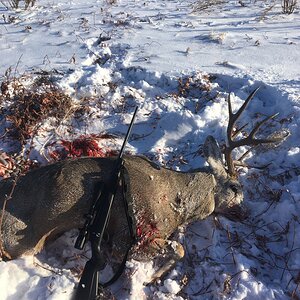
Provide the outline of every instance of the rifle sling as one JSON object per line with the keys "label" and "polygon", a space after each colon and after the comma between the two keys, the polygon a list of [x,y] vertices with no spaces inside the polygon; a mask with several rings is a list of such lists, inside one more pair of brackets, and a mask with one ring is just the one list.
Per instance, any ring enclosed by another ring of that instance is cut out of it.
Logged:
{"label": "rifle sling", "polygon": [[[122,201],[124,206],[124,210],[126,214],[127,222],[129,230],[130,235],[132,239],[132,241],[128,248],[120,265],[120,266],[117,271],[110,280],[104,283],[99,283],[99,289],[108,287],[110,285],[114,283],[122,274],[125,268],[125,267],[129,252],[132,246],[136,241],[136,236],[135,231],[133,227],[133,222],[128,210],[128,204],[126,194],[127,189],[125,180],[124,179],[124,171],[125,167],[123,165],[121,168],[121,177],[120,175],[121,180],[122,196]],[[111,213],[110,211],[109,214]]]}

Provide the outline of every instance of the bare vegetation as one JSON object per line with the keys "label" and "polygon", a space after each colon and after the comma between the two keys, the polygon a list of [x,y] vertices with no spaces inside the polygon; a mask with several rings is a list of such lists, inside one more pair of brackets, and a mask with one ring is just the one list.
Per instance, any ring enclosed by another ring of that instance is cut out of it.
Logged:
{"label": "bare vegetation", "polygon": [[204,1],[197,1],[193,6],[193,12],[201,11],[209,9],[215,6],[220,5],[226,3],[226,1],[222,0],[206,0]]}
{"label": "bare vegetation", "polygon": [[[198,12],[215,9],[216,6],[222,5],[227,3],[227,1],[221,0],[207,0],[201,1],[199,0],[194,3],[193,8],[193,12]],[[297,0],[281,0],[282,12],[285,14],[292,14],[297,6]],[[271,1],[270,1],[269,5],[264,11],[262,16],[262,20],[268,12],[273,9],[278,2],[275,0]],[[247,1],[239,0],[238,3],[240,6],[245,7],[257,2],[257,0],[251,1]],[[269,1],[265,1],[265,2],[269,2]]]}
{"label": "bare vegetation", "polygon": [[288,14],[289,14],[293,13],[295,9],[297,4],[297,0],[282,0],[282,9],[283,13]]}
{"label": "bare vegetation", "polygon": [[[4,6],[8,8],[9,7],[15,9],[21,8],[20,3],[21,2],[23,2],[23,1],[17,0],[5,0],[7,1],[2,0],[1,2]],[[36,1],[37,0],[24,0],[24,6],[25,10],[26,9],[30,7],[33,7]]]}
{"label": "bare vegetation", "polygon": [[43,121],[50,117],[54,117],[60,120],[66,116],[70,109],[71,105],[71,98],[63,93],[50,81],[40,79],[27,86],[23,85],[21,81],[16,79],[9,81],[7,80],[2,82],[0,99],[1,103],[6,103],[1,108],[2,116],[3,114],[6,122],[6,130],[5,135],[8,135],[21,144],[21,146],[25,144],[26,140],[33,137],[36,132]]}

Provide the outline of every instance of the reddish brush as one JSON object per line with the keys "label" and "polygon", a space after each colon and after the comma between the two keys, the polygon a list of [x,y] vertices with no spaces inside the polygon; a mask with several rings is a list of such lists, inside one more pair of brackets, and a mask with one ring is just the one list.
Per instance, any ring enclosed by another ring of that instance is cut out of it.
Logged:
{"label": "reddish brush", "polygon": [[14,167],[14,163],[12,158],[4,152],[0,154],[0,177],[1,177],[5,178],[10,177],[10,173],[13,169]]}
{"label": "reddish brush", "polygon": [[1,153],[0,154],[0,178],[4,179],[2,178],[16,177],[21,175],[25,175],[29,170],[36,168],[39,166],[39,162],[30,159],[23,156],[10,155],[10,154],[3,152]]}

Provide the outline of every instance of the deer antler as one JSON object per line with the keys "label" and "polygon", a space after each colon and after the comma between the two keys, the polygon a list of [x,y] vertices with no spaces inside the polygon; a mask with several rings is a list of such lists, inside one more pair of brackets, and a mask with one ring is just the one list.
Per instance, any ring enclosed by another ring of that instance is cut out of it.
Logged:
{"label": "deer antler", "polygon": [[229,93],[228,100],[229,120],[227,130],[227,144],[225,147],[225,158],[228,168],[228,172],[230,176],[235,176],[236,174],[233,161],[232,154],[233,149],[239,147],[248,145],[255,146],[261,144],[269,143],[273,143],[281,141],[284,138],[280,137],[268,138],[263,139],[255,138],[256,134],[262,125],[268,121],[276,117],[278,113],[268,116],[261,121],[257,123],[247,137],[238,140],[234,140],[237,136],[248,124],[248,123],[239,128],[234,130],[234,126],[249,103],[253,98],[256,93],[259,89],[259,86],[249,95],[243,104],[236,113],[232,113],[232,108],[231,101]]}

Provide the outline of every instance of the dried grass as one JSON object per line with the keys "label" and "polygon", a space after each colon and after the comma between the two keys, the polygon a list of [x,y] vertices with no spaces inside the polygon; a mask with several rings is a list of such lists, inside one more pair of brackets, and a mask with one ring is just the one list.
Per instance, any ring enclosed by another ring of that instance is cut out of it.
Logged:
{"label": "dried grass", "polygon": [[36,0],[26,0],[22,1],[18,0],[4,0],[0,1],[4,7],[5,6],[7,8],[17,9],[20,8],[20,3],[24,2],[24,9],[28,9],[29,7],[33,7],[35,4]]}
{"label": "dried grass", "polygon": [[195,2],[193,6],[193,12],[197,12],[215,8],[215,6],[221,5],[226,3],[226,1],[222,0],[208,0],[200,1],[199,0]]}
{"label": "dried grass", "polygon": [[1,85],[1,91],[2,95],[0,95],[1,111],[6,121],[6,132],[5,134],[17,141],[23,146],[27,140],[33,137],[41,124],[45,120],[52,117],[61,120],[70,114],[70,108],[73,108],[72,99],[61,91],[53,84],[48,80],[39,78],[28,86],[24,85],[21,80],[3,81]]}

